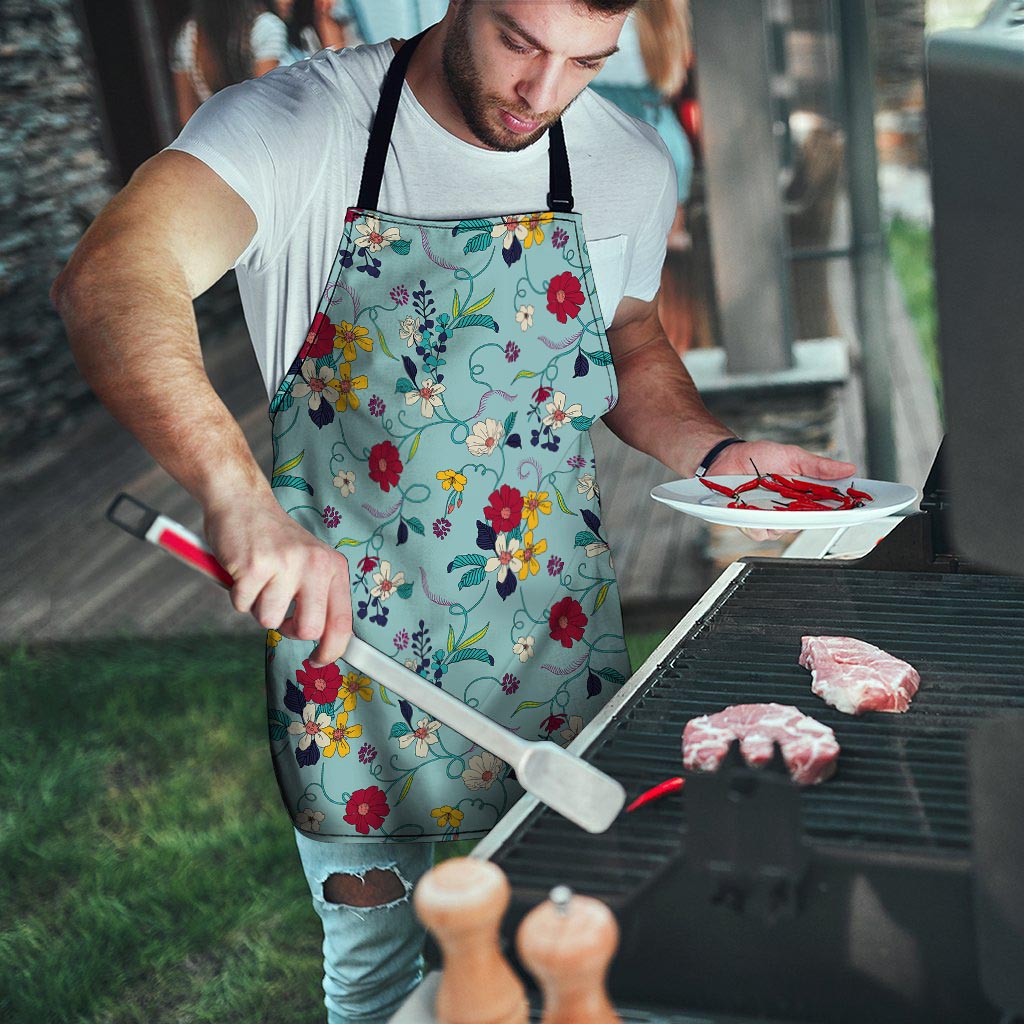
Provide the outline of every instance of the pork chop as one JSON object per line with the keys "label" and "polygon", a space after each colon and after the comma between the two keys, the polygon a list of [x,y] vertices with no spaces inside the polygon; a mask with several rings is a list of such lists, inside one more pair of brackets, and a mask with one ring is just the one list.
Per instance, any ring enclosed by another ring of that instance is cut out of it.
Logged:
{"label": "pork chop", "polygon": [[791,778],[800,785],[817,784],[834,774],[840,749],[832,730],[791,706],[770,703],[733,705],[715,714],[701,716],[688,722],[683,731],[683,763],[685,768],[695,771],[716,771],[734,738],[740,740],[740,749],[747,763],[753,767],[762,767],[772,759],[774,741],[778,741]]}
{"label": "pork chop", "polygon": [[920,676],[912,666],[872,645],[854,638],[829,636],[803,636],[799,664],[812,672],[811,691],[844,714],[859,715],[866,711],[901,713],[906,711],[919,686]]}

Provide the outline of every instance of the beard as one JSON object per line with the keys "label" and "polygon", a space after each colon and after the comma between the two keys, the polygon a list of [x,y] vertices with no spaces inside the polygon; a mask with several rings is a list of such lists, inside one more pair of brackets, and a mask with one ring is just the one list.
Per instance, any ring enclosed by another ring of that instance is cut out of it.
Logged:
{"label": "beard", "polygon": [[[519,104],[510,104],[499,95],[485,92],[482,77],[473,59],[468,29],[469,4],[462,4],[444,42],[442,57],[442,67],[448,87],[468,127],[479,140],[492,149],[511,152],[524,149],[539,139],[551,124],[563,113],[538,115],[533,111],[523,110]],[[504,125],[497,114],[498,106],[524,121],[540,121],[537,129],[527,134],[516,133]]]}

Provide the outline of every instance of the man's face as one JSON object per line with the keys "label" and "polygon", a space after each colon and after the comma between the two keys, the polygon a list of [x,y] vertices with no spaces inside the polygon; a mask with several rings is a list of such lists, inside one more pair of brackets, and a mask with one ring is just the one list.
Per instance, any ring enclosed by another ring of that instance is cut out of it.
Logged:
{"label": "man's face", "polygon": [[522,149],[538,139],[596,75],[608,55],[616,50],[619,34],[626,15],[598,15],[582,4],[564,0],[457,0],[443,50],[443,69],[449,89],[472,133],[491,149],[510,151]]}

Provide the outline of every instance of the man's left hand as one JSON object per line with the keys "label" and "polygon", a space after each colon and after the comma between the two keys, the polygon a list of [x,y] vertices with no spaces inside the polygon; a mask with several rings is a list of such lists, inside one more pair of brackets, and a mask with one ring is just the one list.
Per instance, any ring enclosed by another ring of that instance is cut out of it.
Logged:
{"label": "man's left hand", "polygon": [[[708,471],[708,476],[740,475],[753,476],[758,472],[765,475],[772,473],[822,480],[834,480],[855,475],[856,464],[835,460],[814,454],[797,446],[767,441],[756,441],[730,445],[714,461]],[[743,533],[755,541],[761,541],[778,538],[786,531],[755,529],[742,529]]]}

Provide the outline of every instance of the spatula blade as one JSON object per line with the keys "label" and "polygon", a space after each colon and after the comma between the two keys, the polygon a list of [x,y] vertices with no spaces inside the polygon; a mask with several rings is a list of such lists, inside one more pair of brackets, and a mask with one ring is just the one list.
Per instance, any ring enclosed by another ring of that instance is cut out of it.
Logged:
{"label": "spatula blade", "polygon": [[515,771],[522,786],[541,801],[588,832],[595,834],[607,831],[625,805],[626,793],[621,783],[551,741],[533,743],[524,755]]}

